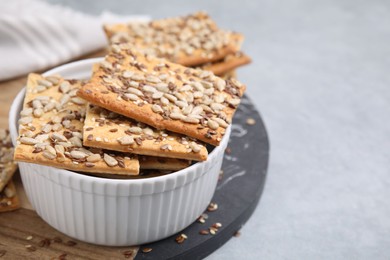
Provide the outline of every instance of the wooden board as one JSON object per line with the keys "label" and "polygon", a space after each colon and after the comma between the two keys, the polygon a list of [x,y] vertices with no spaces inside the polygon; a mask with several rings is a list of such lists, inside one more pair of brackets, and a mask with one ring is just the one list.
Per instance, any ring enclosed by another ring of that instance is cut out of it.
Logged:
{"label": "wooden board", "polygon": [[[139,247],[109,247],[97,246],[74,240],[59,232],[44,222],[32,209],[25,195],[20,179],[16,181],[23,208],[13,212],[0,214],[0,254],[5,259],[59,259],[63,257],[67,259],[122,259],[126,258],[147,259],[202,259],[223,245],[237,231],[241,228],[253,212],[261,196],[266,176],[269,154],[269,144],[265,127],[258,113],[249,99],[245,96],[235,115],[233,122],[232,134],[222,167],[224,174],[218,183],[216,192],[212,200],[219,205],[218,210],[208,213],[209,217],[204,224],[195,222],[181,232],[189,237],[181,245],[175,242],[176,235],[160,241]],[[0,83],[0,127],[7,127],[9,107],[13,99],[26,82],[26,76],[11,81]],[[198,231],[209,228],[215,222],[220,222],[222,226],[215,235],[200,235]],[[102,56],[104,52],[99,52],[84,58]],[[256,123],[252,126],[246,122],[249,118],[254,119]],[[149,247],[153,250],[148,253],[141,252],[144,247]],[[53,238],[60,238],[62,243],[54,242]],[[76,245],[67,245],[68,241],[75,241]],[[29,245],[33,246],[35,251],[25,247]],[[49,239],[50,245],[42,246]],[[28,236],[33,236],[33,240],[26,240]]]}

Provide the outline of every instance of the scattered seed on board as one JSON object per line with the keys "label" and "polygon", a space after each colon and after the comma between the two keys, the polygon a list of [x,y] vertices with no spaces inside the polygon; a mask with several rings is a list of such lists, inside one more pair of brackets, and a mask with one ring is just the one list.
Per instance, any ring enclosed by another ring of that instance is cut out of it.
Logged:
{"label": "scattered seed on board", "polygon": [[255,119],[251,118],[249,118],[246,120],[246,124],[249,125],[255,125],[256,123]]}
{"label": "scattered seed on board", "polygon": [[152,248],[146,247],[144,248],[142,248],[142,252],[144,253],[148,253],[152,251]]}
{"label": "scattered seed on board", "polygon": [[217,210],[218,208],[218,204],[216,203],[211,202],[208,207],[207,210],[207,211],[212,212]]}
{"label": "scattered seed on board", "polygon": [[184,234],[180,234],[180,235],[176,237],[175,241],[179,244],[182,244],[188,237]]}

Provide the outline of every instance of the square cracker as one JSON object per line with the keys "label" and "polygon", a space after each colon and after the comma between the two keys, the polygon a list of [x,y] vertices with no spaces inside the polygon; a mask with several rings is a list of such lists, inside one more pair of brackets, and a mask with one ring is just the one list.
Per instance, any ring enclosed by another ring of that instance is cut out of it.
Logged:
{"label": "square cracker", "polygon": [[219,145],[225,132],[225,128],[230,124],[235,111],[245,90],[245,86],[234,79],[224,80],[215,76],[212,72],[193,69],[169,62],[164,59],[151,57],[133,50],[131,45],[126,44],[112,45],[112,49],[105,59],[94,72],[90,81],[79,89],[78,95],[91,103],[144,123],[159,129],[165,129],[192,137],[214,145]]}
{"label": "square cracker", "polygon": [[136,156],[120,153],[106,152],[101,149],[90,149],[82,146],[82,136],[83,124],[87,102],[75,95],[80,85],[84,82],[72,80],[68,81],[58,77],[43,77],[37,74],[30,74],[28,79],[24,104],[19,123],[19,136],[14,157],[16,161],[20,161],[40,164],[77,171],[88,172],[96,172],[113,174],[136,175],[139,173],[139,162]]}
{"label": "square cracker", "polygon": [[20,202],[16,192],[16,188],[12,180],[10,180],[3,190],[3,191],[0,192],[0,212],[5,212],[15,210],[19,208],[20,208]]}
{"label": "square cracker", "polygon": [[150,55],[168,59],[173,62],[188,66],[193,66],[222,59],[226,55],[234,53],[239,50],[244,37],[237,33],[230,32],[219,29],[214,21],[204,12],[198,12],[187,16],[162,19],[149,22],[139,22],[124,24],[105,25],[104,29],[111,44],[116,43],[129,43],[135,48],[141,50]]}
{"label": "square cracker", "polygon": [[[207,159],[207,148],[192,138],[170,132],[155,129],[144,124],[94,105],[90,104],[87,109],[84,125],[83,138],[83,144],[86,146],[131,153],[170,158],[179,158],[189,160],[203,161]],[[142,169],[142,160],[140,163]]]}
{"label": "square cracker", "polygon": [[9,131],[5,129],[0,129],[0,193],[4,188],[5,186],[9,181],[10,180],[17,169],[17,164],[13,161],[13,157],[14,151],[13,147],[9,133]]}

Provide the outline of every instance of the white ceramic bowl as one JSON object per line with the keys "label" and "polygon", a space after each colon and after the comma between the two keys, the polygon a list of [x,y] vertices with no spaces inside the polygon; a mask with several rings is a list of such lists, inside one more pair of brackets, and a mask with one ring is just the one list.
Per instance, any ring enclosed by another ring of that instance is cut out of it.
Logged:
{"label": "white ceramic bowl", "polygon": [[[210,202],[215,190],[223,158],[224,151],[228,143],[230,132],[229,126],[220,145],[210,153],[207,161],[197,163],[185,169],[167,175],[145,179],[108,179],[88,176],[65,170],[28,163],[19,163],[20,172],[24,187],[31,204],[40,216],[49,224],[56,229],[73,238],[95,244],[114,246],[124,246],[142,244],[162,239],[180,231],[192,223],[206,208]],[[61,66],[44,73],[45,76],[59,74],[66,78],[73,79],[87,79],[90,75],[93,64],[101,60],[100,58],[80,61]],[[18,134],[18,128],[17,124],[22,106],[25,93],[24,88],[17,96],[12,105],[9,116],[10,133],[14,144]]]}

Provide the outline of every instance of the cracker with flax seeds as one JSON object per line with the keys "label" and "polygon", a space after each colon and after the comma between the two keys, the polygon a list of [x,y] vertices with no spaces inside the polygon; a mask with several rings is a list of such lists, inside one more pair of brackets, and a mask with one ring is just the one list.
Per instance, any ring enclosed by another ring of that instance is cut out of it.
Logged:
{"label": "cracker with flax seeds", "polygon": [[224,80],[216,76],[212,72],[189,68],[137,52],[129,44],[111,45],[111,51],[101,63],[98,69],[94,71],[91,80],[79,89],[78,95],[93,104],[144,123],[159,129],[164,129],[189,136],[213,145],[219,145],[226,130],[230,123],[246,87],[235,79]]}
{"label": "cracker with flax seeds", "polygon": [[36,74],[31,74],[29,78],[24,109],[21,113],[19,143],[15,155],[18,160],[29,162],[36,162],[47,165],[76,171],[125,175],[138,175],[140,169],[148,169],[175,170],[187,167],[191,162],[185,160],[171,159],[161,160],[148,156],[144,157],[141,164],[135,155],[128,153],[123,153],[88,147],[82,145],[83,137],[82,133],[87,105],[86,101],[76,96],[75,93],[84,82],[75,80],[65,80],[59,77],[50,77],[44,78]]}
{"label": "cracker with flax seeds", "polygon": [[194,139],[186,136],[162,130],[158,130],[154,128],[144,124],[97,106],[90,104],[87,109],[84,125],[83,138],[83,143],[85,146],[94,147],[117,151],[154,156],[170,158],[179,158],[189,160],[203,161],[207,159],[208,152],[205,146]]}
{"label": "cracker with flax seeds", "polygon": [[134,22],[126,24],[121,24],[105,25],[104,29],[108,39],[111,44],[118,43],[128,43],[147,54],[167,59],[173,62],[187,66],[193,66],[219,60],[223,58],[228,54],[232,54],[240,50],[243,37],[241,34],[220,30],[214,21],[205,12],[197,12],[186,16],[169,18],[147,22]]}
{"label": "cracker with flax seeds", "polygon": [[90,149],[82,145],[82,132],[87,102],[76,95],[77,90],[84,82],[73,80],[65,80],[59,77],[53,76],[45,78],[37,74],[30,74],[28,78],[24,103],[19,122],[19,136],[15,150],[15,160],[25,162],[34,163],[77,171],[86,172],[96,172],[113,174],[136,175],[139,173],[139,162],[137,157],[132,157],[127,154],[110,152],[99,149]]}
{"label": "cracker with flax seeds", "polygon": [[19,208],[20,208],[20,203],[19,198],[16,192],[16,188],[12,180],[10,180],[5,187],[0,193],[0,212],[5,212],[15,210]]}
{"label": "cracker with flax seeds", "polygon": [[14,151],[10,136],[9,131],[5,129],[0,129],[0,192],[1,192],[17,170],[17,164],[13,159],[13,155]]}

